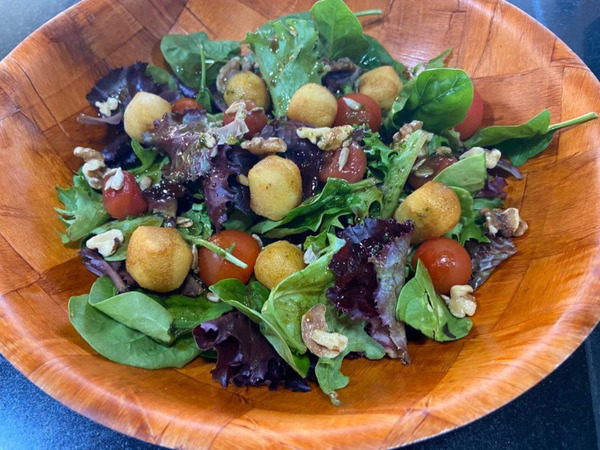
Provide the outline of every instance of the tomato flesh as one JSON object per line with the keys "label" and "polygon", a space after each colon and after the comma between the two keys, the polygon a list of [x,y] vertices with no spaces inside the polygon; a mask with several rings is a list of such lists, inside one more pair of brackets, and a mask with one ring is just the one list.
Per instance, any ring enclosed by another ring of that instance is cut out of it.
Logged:
{"label": "tomato flesh", "polygon": [[[328,178],[340,178],[352,183],[360,181],[364,176],[367,166],[367,159],[364,151],[361,146],[355,143],[351,143],[345,151],[343,148],[333,151],[325,152],[323,159],[323,164],[319,174],[319,181],[326,182]],[[342,157],[347,161],[340,161]]]}
{"label": "tomato flesh", "polygon": [[189,111],[196,110],[201,110],[205,109],[192,98],[182,98],[175,101],[172,105],[172,113],[182,115]]}
{"label": "tomato flesh", "polygon": [[418,176],[412,171],[408,178],[408,182],[413,189],[417,189],[422,186],[427,182],[432,180],[438,174],[447,167],[458,161],[457,157],[451,156],[443,156],[442,155],[431,157],[427,156],[425,162],[420,166],[421,172],[426,167],[430,168],[432,172],[431,174],[424,176]]}
{"label": "tomato flesh", "polygon": [[423,264],[427,269],[431,278],[436,291],[441,294],[449,294],[452,286],[457,285],[465,285],[469,281],[472,271],[472,265],[470,256],[463,246],[451,239],[442,237],[426,241],[418,247],[412,259],[412,265],[416,266],[417,260],[421,260]]}
{"label": "tomato flesh", "polygon": [[454,127],[455,131],[459,133],[461,139],[464,140],[472,136],[480,127],[482,123],[484,110],[483,101],[479,93],[474,88],[472,103],[467,112],[465,119],[459,124]]}
{"label": "tomato flesh", "polygon": [[258,243],[253,237],[246,233],[235,230],[224,230],[210,237],[208,240],[223,249],[228,250],[234,248],[230,252],[236,257],[248,265],[245,269],[225,260],[214,252],[206,248],[201,247],[198,252],[198,263],[199,275],[202,280],[208,287],[224,279],[233,278],[240,280],[244,284],[248,282],[254,270],[255,262],[261,249]]}
{"label": "tomato flesh", "polygon": [[[249,130],[244,135],[245,138],[249,138],[259,133],[267,125],[267,117],[263,108],[257,107],[255,103],[249,100],[240,100],[237,102],[244,102],[247,115],[244,121]],[[223,115],[223,124],[226,125],[234,121],[236,115],[235,111],[236,107],[234,102]]]}
{"label": "tomato flesh", "polygon": [[338,107],[336,117],[333,126],[348,125],[367,125],[373,131],[377,131],[380,127],[382,119],[381,109],[375,100],[365,94],[353,93],[340,97],[337,101]]}
{"label": "tomato flesh", "polygon": [[136,181],[135,176],[129,172],[123,170],[123,183],[120,189],[116,190],[112,188],[105,188],[109,177],[105,178],[102,191],[103,195],[103,203],[106,210],[111,217],[121,220],[129,216],[137,216],[147,211],[148,205],[139,186]]}

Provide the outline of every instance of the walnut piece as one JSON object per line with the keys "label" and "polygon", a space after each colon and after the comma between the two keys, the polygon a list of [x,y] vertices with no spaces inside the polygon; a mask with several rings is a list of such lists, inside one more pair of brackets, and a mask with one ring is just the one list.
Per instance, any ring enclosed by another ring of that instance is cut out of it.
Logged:
{"label": "walnut piece", "polygon": [[121,168],[114,168],[116,169],[111,169],[105,172],[104,176],[105,182],[105,189],[112,189],[118,191],[122,189],[124,182],[124,176],[123,172]]}
{"label": "walnut piece", "polygon": [[475,313],[477,305],[475,298],[472,294],[474,289],[469,285],[454,285],[450,291],[450,297],[442,294],[442,297],[448,306],[452,315],[458,318],[463,318],[467,315],[472,317]]}
{"label": "walnut piece", "polygon": [[106,117],[111,117],[114,110],[118,109],[119,104],[119,100],[114,97],[109,97],[106,101],[102,102],[96,101],[95,105],[99,110],[100,113]]}
{"label": "walnut piece", "polygon": [[484,216],[485,220],[484,227],[488,234],[495,236],[499,234],[505,237],[522,236],[528,228],[527,223],[521,219],[517,208],[508,208],[504,210],[499,208],[489,209],[485,208],[480,210],[480,214]]}
{"label": "walnut piece", "polygon": [[351,125],[344,125],[342,126],[337,126],[332,128],[328,127],[310,128],[312,127],[300,127],[297,131],[297,136],[304,139],[307,139],[323,151],[334,151],[340,148],[350,146],[352,136],[354,129]]}
{"label": "walnut piece", "polygon": [[247,150],[252,154],[258,156],[265,156],[278,153],[283,153],[287,150],[287,146],[283,139],[276,137],[270,137],[267,139],[258,136],[241,143],[241,147]]}
{"label": "walnut piece", "polygon": [[86,248],[93,250],[97,250],[103,257],[107,257],[115,253],[117,249],[124,239],[123,233],[117,229],[112,229],[110,230],[92,237],[86,241]]}
{"label": "walnut piece", "polygon": [[105,164],[104,157],[101,153],[93,149],[86,147],[76,147],[73,152],[74,155],[84,160],[84,163],[81,169],[84,176],[89,185],[94,189],[101,189],[103,176],[107,169]]}
{"label": "walnut piece", "polygon": [[340,333],[333,332],[329,332],[327,326],[325,319],[326,308],[324,304],[317,304],[304,314],[301,322],[302,338],[309,351],[317,356],[322,357],[334,358],[340,354],[346,347],[348,343],[348,338]]}
{"label": "walnut piece", "polygon": [[399,130],[398,132],[394,134],[393,139],[395,141],[402,141],[406,139],[409,135],[418,130],[422,129],[423,125],[423,122],[414,120],[409,123],[404,124]]}

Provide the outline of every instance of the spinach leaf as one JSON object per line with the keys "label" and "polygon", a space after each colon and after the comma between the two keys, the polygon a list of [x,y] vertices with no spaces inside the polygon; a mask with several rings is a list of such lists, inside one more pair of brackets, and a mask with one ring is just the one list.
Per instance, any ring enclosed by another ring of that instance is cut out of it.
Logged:
{"label": "spinach leaf", "polygon": [[92,230],[90,233],[96,235],[100,234],[113,229],[118,229],[123,233],[124,239],[116,252],[111,255],[103,258],[107,261],[123,261],[126,257],[128,244],[132,234],[140,226],[161,226],[164,220],[163,216],[155,215],[148,215],[132,218],[133,219],[116,220],[108,222]]}
{"label": "spinach leaf", "polygon": [[437,69],[427,69],[404,85],[389,113],[393,124],[398,128],[403,124],[414,120],[418,120],[424,123],[423,127],[428,131],[439,132],[452,127],[464,120],[467,111],[471,104],[473,96],[473,85],[468,75],[461,69],[439,68]]}
{"label": "spinach leaf", "polygon": [[482,147],[495,147],[501,151],[504,156],[509,158],[513,165],[518,166],[523,164],[529,159],[539,154],[548,147],[556,131],[571,126],[578,125],[597,118],[597,114],[592,112],[558,124],[550,125],[550,113],[547,109],[542,111],[531,119],[523,124],[511,126],[503,126],[499,125],[487,127],[479,130],[464,143],[469,148],[477,146]]}
{"label": "spinach leaf", "polygon": [[151,76],[155,83],[162,84],[167,84],[170,90],[177,91],[178,89],[177,81],[174,78],[168,71],[158,66],[148,65],[146,68],[145,74]]}
{"label": "spinach leaf", "polygon": [[168,156],[159,157],[156,151],[152,148],[145,148],[136,140],[132,138],[131,146],[135,154],[140,161],[140,166],[128,170],[134,175],[135,175],[137,180],[144,176],[149,176],[152,180],[153,184],[158,183],[162,177],[162,169],[169,161]]}
{"label": "spinach leaf", "polygon": [[444,301],[436,293],[428,273],[420,259],[417,263],[415,276],[404,285],[398,298],[397,311],[398,319],[419,330],[426,336],[440,342],[456,340],[466,336],[472,327],[472,321],[467,318],[456,318],[450,312]]}
{"label": "spinach leaf", "polygon": [[[288,344],[285,338],[281,333],[279,327],[275,324],[271,318],[254,309],[254,304],[248,303],[249,295],[247,288],[241,281],[234,279],[224,280],[208,288],[218,296],[220,300],[232,306],[245,315],[251,320],[260,326],[261,332],[281,357],[285,361],[300,375],[304,378],[307,376],[310,362],[306,355],[300,355],[293,351]],[[258,295],[263,297],[264,291],[254,285],[249,288],[256,291],[249,296]]]}
{"label": "spinach leaf", "polygon": [[199,324],[219,317],[233,309],[230,305],[222,302],[212,302],[206,299],[206,295],[199,297],[191,297],[175,294],[159,300],[171,315],[173,319],[172,329],[174,334],[179,338],[182,335],[189,333]]}
{"label": "spinach leaf", "polygon": [[59,219],[66,227],[65,233],[59,233],[62,243],[66,244],[70,242],[75,242],[89,235],[93,229],[107,221],[110,218],[104,207],[101,193],[91,188],[80,171],[79,173],[73,176],[73,186],[68,188],[56,187],[58,199],[64,206],[64,208],[55,208],[58,214]]}
{"label": "spinach leaf", "polygon": [[369,46],[357,62],[358,65],[364,70],[370,70],[383,65],[388,65],[393,67],[399,75],[403,83],[407,83],[408,79],[406,75],[406,66],[392,57],[379,41],[373,37],[367,34],[363,35]]}
{"label": "spinach leaf", "polygon": [[[185,85],[194,88],[201,88],[201,74],[205,77],[206,86],[215,83],[220,68],[232,58],[240,54],[241,47],[239,42],[230,40],[218,40],[212,41],[204,31],[193,34],[173,34],[164,36],[160,45],[163,56],[177,77],[181,79]],[[201,71],[204,65],[206,71]]]}
{"label": "spinach leaf", "polygon": [[476,240],[478,242],[489,242],[489,238],[486,237],[483,231],[482,222],[477,220],[479,216],[478,212],[476,212],[472,195],[464,189],[457,187],[453,187],[453,189],[457,195],[461,206],[461,216],[459,221],[457,224],[446,236],[454,239],[464,246],[465,242],[472,239]]}
{"label": "spinach leaf", "polygon": [[312,20],[290,18],[283,21],[275,21],[265,24],[254,33],[248,33],[244,42],[250,45],[270,93],[273,106],[273,114],[277,117],[285,116],[292,96],[300,87],[308,83],[320,83],[318,56],[315,50],[318,40],[318,35]]}
{"label": "spinach leaf", "polygon": [[320,0],[314,4],[310,11],[320,38],[320,53],[330,59],[335,60],[343,57],[347,57],[354,61],[358,61],[369,47],[369,42],[364,38],[362,26],[357,18],[342,0]]}
{"label": "spinach leaf", "polygon": [[69,302],[69,316],[72,324],[82,337],[89,343],[92,348],[105,357],[117,363],[148,369],[158,369],[170,367],[181,368],[198,356],[200,352],[192,336],[180,339],[170,346],[162,345],[153,339],[116,321],[92,306],[88,302],[89,294],[76,297],[72,297]]}
{"label": "spinach leaf", "polygon": [[451,187],[456,187],[464,189],[473,195],[484,188],[487,175],[485,153],[481,153],[460,160],[444,169],[434,177],[433,181],[437,181]]}
{"label": "spinach leaf", "polygon": [[284,218],[279,221],[266,220],[259,222],[251,228],[251,232],[274,238],[281,238],[289,235],[298,234],[308,231],[328,232],[331,227],[341,227],[340,217],[345,216],[360,218],[366,217],[374,204],[380,204],[382,200],[382,194],[375,184],[374,180],[366,179],[356,183],[349,183],[342,179],[330,178],[320,193],[304,201],[297,207],[291,210]]}

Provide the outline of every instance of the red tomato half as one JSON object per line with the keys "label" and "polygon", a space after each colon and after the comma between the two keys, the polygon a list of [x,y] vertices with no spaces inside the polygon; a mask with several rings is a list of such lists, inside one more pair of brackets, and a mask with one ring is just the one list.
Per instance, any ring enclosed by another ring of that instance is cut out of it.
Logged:
{"label": "red tomato half", "polygon": [[228,250],[233,248],[230,252],[236,257],[248,265],[245,269],[225,260],[215,253],[207,248],[201,247],[198,252],[198,260],[199,276],[206,285],[210,286],[224,279],[235,278],[246,284],[253,273],[255,262],[261,249],[258,243],[253,237],[246,233],[235,230],[224,230],[212,236],[208,240],[223,249]]}
{"label": "red tomato half", "polygon": [[[355,143],[353,143],[345,150],[341,148],[332,152],[327,152],[324,154],[322,167],[319,173],[319,181],[326,182],[328,178],[340,178],[352,183],[360,181],[364,176],[367,166],[367,159],[362,147]],[[341,161],[342,157],[346,161]]]}
{"label": "red tomato half", "polygon": [[356,93],[341,96],[337,101],[338,106],[337,113],[333,126],[348,125],[357,125],[366,124],[372,131],[376,131],[380,128],[382,117],[381,110],[378,104],[370,97],[364,94]]}
{"label": "red tomato half", "polygon": [[134,175],[128,172],[123,170],[123,184],[121,188],[117,190],[110,188],[106,189],[105,186],[109,178],[105,178],[103,182],[103,203],[106,210],[111,217],[121,220],[129,216],[135,216],[143,213],[147,211],[148,205],[136,180]]}
{"label": "red tomato half", "polygon": [[474,88],[472,103],[468,110],[464,121],[454,127],[455,131],[459,132],[461,140],[465,140],[472,136],[480,127],[483,119],[483,101],[479,93]]}
{"label": "red tomato half", "polygon": [[226,125],[232,122],[235,118],[236,114],[234,105],[238,102],[244,102],[247,115],[244,121],[249,130],[243,137],[249,138],[259,133],[267,125],[267,117],[263,108],[257,107],[255,103],[249,100],[239,100],[233,103],[224,114],[223,119],[223,124]]}
{"label": "red tomato half", "polygon": [[442,155],[431,157],[427,156],[425,161],[421,167],[421,172],[427,167],[431,169],[431,174],[424,176],[418,176],[412,171],[408,178],[408,182],[413,189],[417,189],[427,182],[432,180],[438,174],[447,167],[458,161],[456,157],[452,156],[443,156]]}
{"label": "red tomato half", "polygon": [[189,111],[196,110],[201,110],[205,109],[192,98],[182,98],[175,101],[172,105],[172,114],[178,114],[182,115]]}
{"label": "red tomato half", "polygon": [[449,294],[451,287],[455,285],[465,285],[469,281],[472,270],[472,266],[470,256],[463,246],[451,239],[443,237],[427,240],[417,248],[412,260],[412,265],[416,266],[417,260],[421,260],[431,276],[432,282],[437,292],[441,294]]}

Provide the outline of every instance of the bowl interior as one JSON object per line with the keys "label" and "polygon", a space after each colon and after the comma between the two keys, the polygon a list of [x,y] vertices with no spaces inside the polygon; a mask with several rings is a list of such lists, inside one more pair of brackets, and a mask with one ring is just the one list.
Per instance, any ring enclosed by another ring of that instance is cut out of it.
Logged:
{"label": "bowl interior", "polygon": [[[596,121],[559,133],[545,153],[523,167],[523,181],[511,180],[508,203],[518,207],[530,227],[526,235],[516,241],[520,253],[502,265],[480,289],[473,331],[466,339],[444,345],[424,340],[409,343],[412,365],[386,359],[374,362],[361,359],[344,362],[343,371],[352,381],[340,394],[342,406],[334,408],[317,387],[305,395],[282,390],[222,388],[209,375],[214,364],[199,359],[182,369],[150,371],[117,365],[97,355],[69,324],[67,308],[68,297],[87,292],[94,278],[83,268],[75,248],[64,248],[54,230],[61,228],[53,208],[58,206],[55,185],[66,186],[79,162],[71,153],[75,146],[99,147],[105,138],[104,128],[78,125],[76,118],[81,112],[94,113],[84,96],[109,69],[141,60],[164,66],[158,45],[163,34],[206,31],[211,38],[240,39],[267,20],[297,10],[309,10],[311,1],[268,2],[179,0],[149,3],[132,0],[95,2],[84,0],[37,31],[0,64],[0,141],[5,152],[0,187],[2,192],[0,222],[0,351],[33,382],[66,405],[116,430],[165,446],[194,446],[277,445],[396,446],[422,439],[472,421],[512,400],[546,376],[580,344],[600,319],[599,205],[587,199],[600,197],[600,128]],[[555,123],[600,108],[600,84],[574,53],[543,27],[504,1],[449,1],[389,2],[372,0],[347,2],[353,11],[380,7],[384,18],[364,18],[364,31],[378,38],[397,59],[411,66],[453,48],[449,63],[467,70],[485,102],[484,124],[521,123],[547,107]]]}

